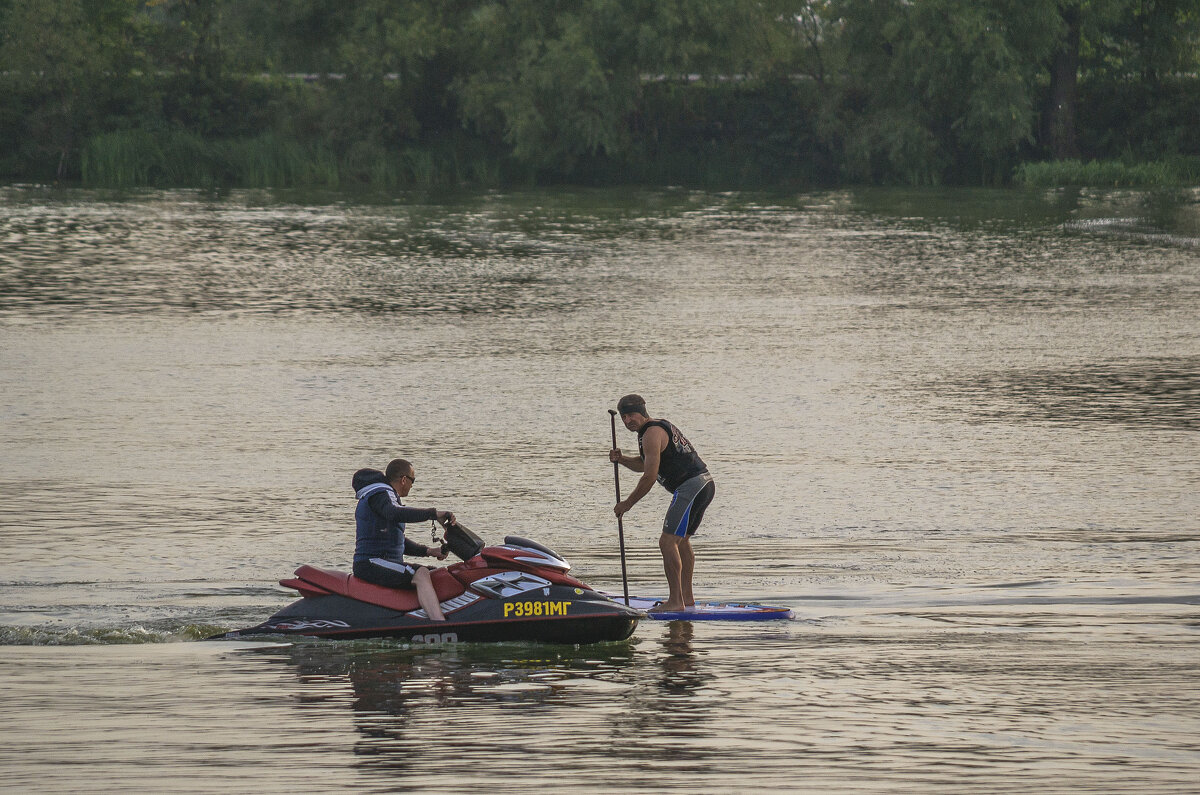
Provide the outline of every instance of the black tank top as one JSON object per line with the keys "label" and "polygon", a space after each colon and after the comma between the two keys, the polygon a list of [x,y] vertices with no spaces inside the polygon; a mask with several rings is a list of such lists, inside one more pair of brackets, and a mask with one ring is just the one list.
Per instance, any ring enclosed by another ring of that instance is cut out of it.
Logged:
{"label": "black tank top", "polygon": [[688,479],[707,472],[707,467],[694,448],[680,430],[666,420],[656,419],[647,422],[638,431],[639,450],[644,460],[643,441],[644,435],[650,427],[656,426],[665,430],[668,436],[668,443],[661,455],[657,481],[669,491],[673,492]]}

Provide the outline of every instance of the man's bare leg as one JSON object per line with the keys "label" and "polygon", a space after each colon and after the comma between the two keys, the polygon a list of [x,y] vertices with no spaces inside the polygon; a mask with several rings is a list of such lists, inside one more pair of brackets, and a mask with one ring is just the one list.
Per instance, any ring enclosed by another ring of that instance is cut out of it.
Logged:
{"label": "man's bare leg", "polygon": [[419,568],[413,578],[413,583],[417,591],[418,599],[428,618],[434,621],[445,621],[428,569],[424,568]]}
{"label": "man's bare leg", "polygon": [[681,594],[683,603],[687,608],[696,605],[692,590],[692,583],[695,560],[694,552],[691,547],[689,538],[685,537],[679,540],[678,546],[681,562]]}
{"label": "man's bare leg", "polygon": [[663,532],[660,536],[659,546],[663,557],[664,569],[668,583],[669,593],[667,600],[654,608],[655,611],[663,612],[680,611],[684,609],[684,604],[681,584],[682,570],[683,566],[680,551],[680,538]]}

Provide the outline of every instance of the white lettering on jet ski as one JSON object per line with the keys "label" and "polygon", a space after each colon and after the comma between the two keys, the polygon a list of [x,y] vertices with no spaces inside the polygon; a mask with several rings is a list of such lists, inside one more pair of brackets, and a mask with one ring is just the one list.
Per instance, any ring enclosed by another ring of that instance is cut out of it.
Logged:
{"label": "white lettering on jet ski", "polygon": [[277,623],[268,626],[272,629],[294,631],[308,629],[349,628],[349,624],[343,621],[337,620],[297,620]]}
{"label": "white lettering on jet ski", "polygon": [[447,632],[445,633],[431,633],[423,635],[415,635],[411,637],[411,641],[417,643],[457,643],[459,639],[457,633],[453,632]]}

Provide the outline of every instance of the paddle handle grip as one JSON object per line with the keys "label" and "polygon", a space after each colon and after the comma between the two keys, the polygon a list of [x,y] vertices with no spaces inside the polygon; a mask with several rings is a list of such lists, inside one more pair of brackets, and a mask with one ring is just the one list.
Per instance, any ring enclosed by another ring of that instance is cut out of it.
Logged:
{"label": "paddle handle grip", "polygon": [[[618,451],[615,425],[617,412],[611,409],[609,411],[611,420],[612,442],[612,449]],[[614,471],[614,477],[616,501],[620,502],[621,498],[620,494],[619,475],[619,462],[613,461]]]}

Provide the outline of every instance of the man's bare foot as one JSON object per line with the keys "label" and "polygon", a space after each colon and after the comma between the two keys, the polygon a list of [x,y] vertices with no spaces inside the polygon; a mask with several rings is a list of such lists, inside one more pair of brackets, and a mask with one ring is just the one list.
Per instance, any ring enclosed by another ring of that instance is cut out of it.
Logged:
{"label": "man's bare foot", "polygon": [[681,604],[674,605],[667,602],[663,602],[652,607],[648,612],[654,613],[659,612],[682,612],[686,608]]}

